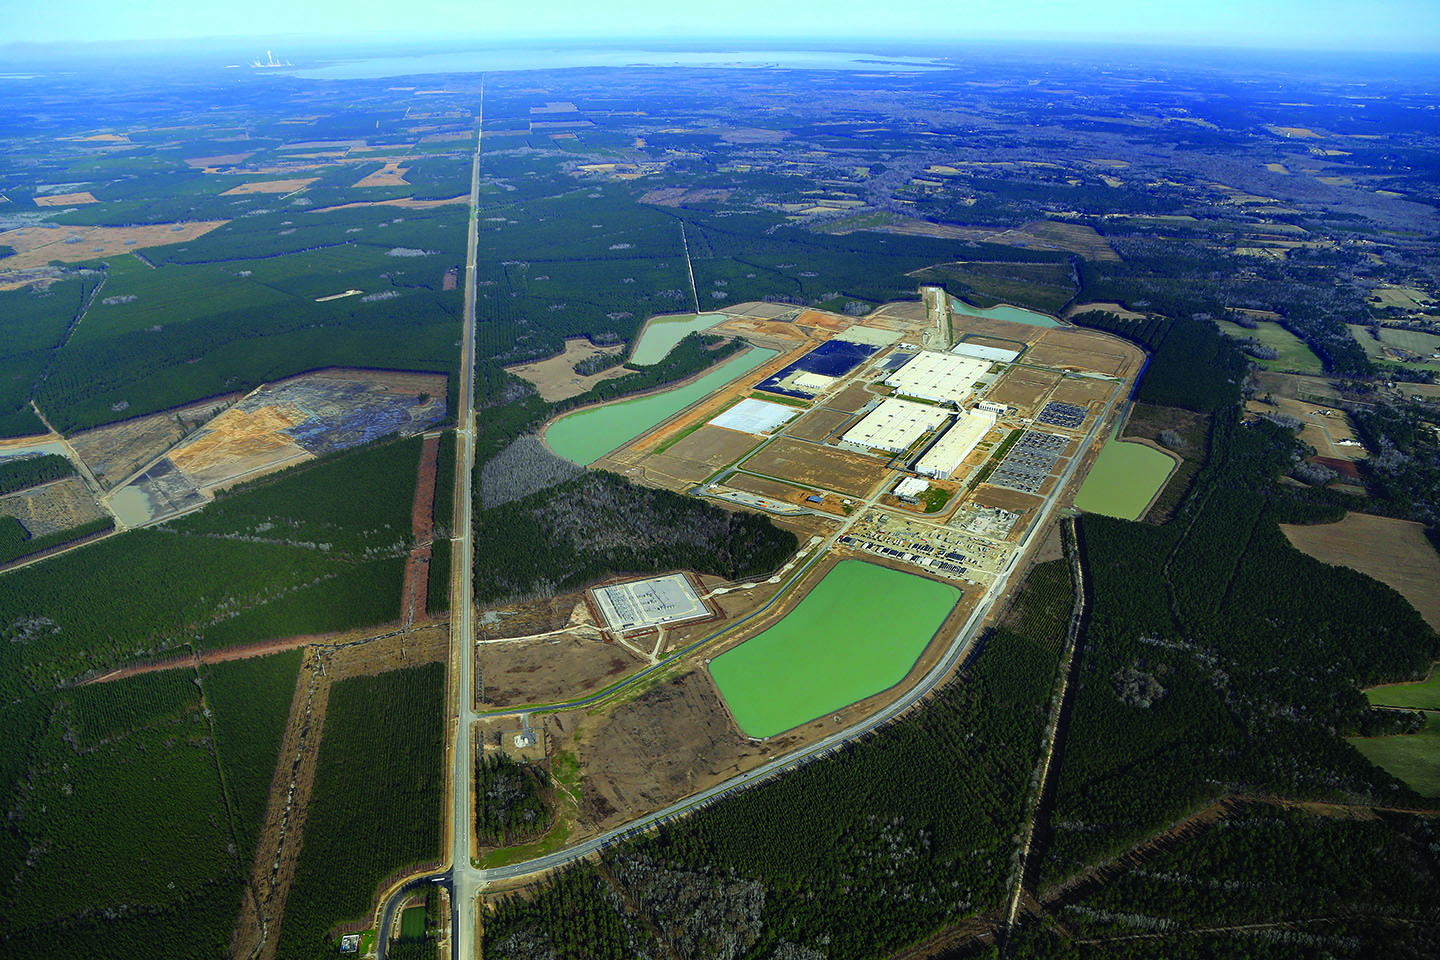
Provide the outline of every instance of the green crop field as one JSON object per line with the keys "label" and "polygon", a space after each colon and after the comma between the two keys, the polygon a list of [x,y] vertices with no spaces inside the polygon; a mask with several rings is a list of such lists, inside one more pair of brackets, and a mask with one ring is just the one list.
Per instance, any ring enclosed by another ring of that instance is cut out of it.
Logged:
{"label": "green crop field", "polygon": [[1426,713],[1427,723],[1419,733],[1369,738],[1354,738],[1349,740],[1366,758],[1403,781],[1421,795],[1429,797],[1440,797],[1440,713],[1432,711]]}
{"label": "green crop field", "polygon": [[1433,669],[1425,681],[1414,683],[1399,683],[1373,687],[1364,692],[1371,705],[1421,709],[1440,709],[1440,669]]}
{"label": "green crop field", "polygon": [[1217,321],[1222,332],[1238,339],[1256,339],[1263,345],[1277,350],[1279,355],[1276,360],[1261,360],[1257,361],[1264,369],[1292,370],[1307,374],[1321,375],[1325,372],[1323,364],[1304,342],[1278,323],[1262,321],[1257,328],[1252,330],[1227,321]]}
{"label": "green crop field", "polygon": [[1129,520],[1138,519],[1169,477],[1176,463],[1163,453],[1138,443],[1112,442],[1104,447],[1076,497],[1075,504],[1081,510]]}
{"label": "green crop field", "polygon": [[778,624],[713,660],[709,669],[739,725],[752,737],[769,737],[884,690],[902,680],[958,600],[960,591],[952,586],[857,560],[845,560],[841,562]]}

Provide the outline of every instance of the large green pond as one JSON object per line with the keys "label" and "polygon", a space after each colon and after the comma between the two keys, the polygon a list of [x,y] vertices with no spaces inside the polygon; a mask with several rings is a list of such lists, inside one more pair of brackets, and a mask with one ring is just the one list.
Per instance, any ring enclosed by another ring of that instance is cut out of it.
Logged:
{"label": "large green pond", "polygon": [[836,565],[799,605],[776,625],[711,661],[710,671],[739,726],[751,737],[768,737],[830,713],[896,685],[904,678],[961,596],[957,587],[851,558]]}
{"label": "large green pond", "polygon": [[660,361],[688,334],[708,328],[725,320],[725,314],[709,314],[656,317],[649,321],[628,362],[640,365],[650,365]]}
{"label": "large green pond", "polygon": [[1075,499],[1075,506],[1084,511],[1130,520],[1138,519],[1169,476],[1176,464],[1171,458],[1143,444],[1111,441],[1105,445]]}
{"label": "large green pond", "polygon": [[580,410],[555,420],[545,432],[545,441],[555,453],[576,463],[588,464],[652,427],[739,376],[775,356],[775,351],[753,348],[743,354],[730,358],[699,379],[681,387],[630,400]]}
{"label": "large green pond", "polygon": [[1042,327],[1056,327],[1060,325],[1056,319],[1047,315],[1006,304],[1002,304],[989,308],[979,308],[957,299],[954,303],[954,313],[1001,320]]}

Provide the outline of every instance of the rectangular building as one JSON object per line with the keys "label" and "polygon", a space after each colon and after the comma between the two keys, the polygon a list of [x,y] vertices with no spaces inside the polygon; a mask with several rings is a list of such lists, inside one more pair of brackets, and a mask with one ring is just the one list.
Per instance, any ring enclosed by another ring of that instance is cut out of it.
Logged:
{"label": "rectangular building", "polygon": [[943,424],[953,414],[940,408],[890,397],[884,401],[841,437],[843,442],[866,448],[898,453],[907,449],[925,433]]}
{"label": "rectangular building", "polygon": [[931,351],[921,351],[909,362],[883,381],[901,394],[935,402],[959,405],[971,394],[974,383],[989,370],[990,363],[979,359]]}
{"label": "rectangular building", "polygon": [[930,448],[915,465],[915,472],[939,479],[949,478],[997,422],[995,414],[987,411],[971,410],[959,418]]}

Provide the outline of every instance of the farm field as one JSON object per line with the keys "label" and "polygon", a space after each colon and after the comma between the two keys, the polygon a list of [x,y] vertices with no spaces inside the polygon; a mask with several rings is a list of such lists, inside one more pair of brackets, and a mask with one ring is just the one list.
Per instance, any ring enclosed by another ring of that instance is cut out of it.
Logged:
{"label": "farm field", "polygon": [[1429,541],[1421,524],[1358,513],[1349,513],[1339,523],[1311,525],[1281,525],[1280,529],[1296,548],[1325,563],[1347,566],[1387,584],[1407,599],[1433,628],[1440,630],[1440,592],[1435,587],[1440,581],[1440,555]]}
{"label": "farm field", "polygon": [[[1440,352],[1440,335],[1419,331],[1379,326],[1380,341],[1376,341],[1370,334],[1368,325],[1348,324],[1348,329],[1355,340],[1373,360],[1382,363],[1401,365],[1406,368],[1416,368],[1440,370],[1440,360],[1434,359],[1434,355]],[[1419,361],[1403,361],[1397,350],[1409,355],[1417,355],[1423,359]]]}
{"label": "farm field", "polygon": [[779,623],[711,661],[710,671],[737,723],[751,737],[770,737],[879,692],[902,680],[960,597],[959,589],[939,582],[857,560],[843,560]]}
{"label": "farm field", "polygon": [[1177,463],[1169,456],[1142,443],[1111,441],[1104,446],[1075,498],[1075,506],[1081,510],[1129,520],[1139,519],[1175,469]]}
{"label": "farm field", "polygon": [[1358,749],[1365,757],[1403,781],[1424,797],[1440,797],[1440,712],[1433,711],[1426,712],[1427,722],[1419,732],[1414,734],[1367,738],[1348,738],[1348,742]]}
{"label": "farm field", "polygon": [[1262,368],[1291,371],[1309,375],[1324,375],[1324,364],[1305,343],[1280,324],[1272,322],[1261,322],[1257,328],[1252,330],[1229,321],[1216,321],[1221,331],[1239,340],[1256,339],[1264,346],[1276,349],[1279,356],[1274,360],[1255,360]]}
{"label": "farm field", "polygon": [[544,434],[545,441],[555,453],[578,464],[589,464],[624,443],[647,431],[662,421],[713,392],[726,383],[771,359],[776,354],[769,350],[753,348],[742,355],[729,359],[690,383],[637,398],[585,409],[561,417],[549,425]]}
{"label": "farm field", "polygon": [[1372,705],[1389,706],[1418,709],[1440,710],[1440,669],[1432,668],[1429,676],[1424,682],[1388,684],[1369,688],[1364,691],[1367,699]]}

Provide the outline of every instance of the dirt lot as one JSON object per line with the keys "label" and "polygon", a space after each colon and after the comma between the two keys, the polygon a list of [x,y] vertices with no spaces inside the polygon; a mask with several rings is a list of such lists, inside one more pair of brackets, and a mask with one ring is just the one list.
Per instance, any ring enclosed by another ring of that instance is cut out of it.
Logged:
{"label": "dirt lot", "polygon": [[76,452],[90,469],[99,483],[107,490],[112,488],[161,455],[182,438],[216,415],[242,395],[237,393],[214,398],[174,409],[85,431],[75,435],[70,441]]}
{"label": "dirt lot", "polygon": [[1066,379],[1061,381],[1049,398],[1050,400],[1059,401],[1085,406],[1105,400],[1116,387],[1112,382],[1089,380]]}
{"label": "dirt lot", "polygon": [[593,345],[587,338],[566,339],[564,352],[554,357],[507,368],[507,371],[533,384],[544,401],[553,402],[581,394],[589,390],[598,382],[633,372],[619,365],[589,376],[577,375],[573,369],[575,364],[592,356],[621,354],[625,348],[624,343],[601,347]]}
{"label": "dirt lot", "polygon": [[1294,546],[1322,562],[1350,567],[1389,585],[1404,596],[1433,628],[1440,630],[1440,565],[1440,556],[1425,535],[1422,524],[1350,512],[1340,523],[1308,526],[1281,525],[1281,529]]}
{"label": "dirt lot", "polygon": [[1118,376],[1125,372],[1133,357],[1139,356],[1139,348],[1128,349],[1115,340],[1079,331],[1051,329],[1039,344],[1033,346],[1026,356],[1027,362],[1063,369],[1073,369]]}
{"label": "dirt lot", "polygon": [[998,507],[1016,513],[1034,512],[1042,502],[1041,498],[1016,491],[994,487],[988,484],[981,484],[972,499],[976,504],[986,507]]}
{"label": "dirt lot", "polygon": [[399,166],[400,160],[388,160],[381,169],[370,174],[353,184],[354,188],[406,186],[410,183],[403,178],[408,169]]}
{"label": "dirt lot", "polygon": [[192,168],[210,168],[237,165],[254,155],[254,151],[231,154],[190,158],[186,158],[184,162]]}
{"label": "dirt lot", "polygon": [[740,760],[754,755],[757,749],[733,726],[714,686],[702,671],[690,671],[611,709],[605,716],[584,721],[578,738],[585,786],[583,816],[599,830],[619,825],[640,812],[660,808],[740,772]]}
{"label": "dirt lot", "polygon": [[854,497],[864,497],[886,474],[885,462],[877,458],[850,453],[793,440],[782,436],[773,441],[743,464],[744,470],[833,490]]}
{"label": "dirt lot", "polygon": [[1060,374],[1016,366],[1012,366],[985,395],[986,399],[1016,407],[1022,415],[1029,415],[1037,410],[1041,402],[1062,379]]}
{"label": "dirt lot", "polygon": [[712,333],[736,335],[762,343],[766,341],[774,342],[779,349],[785,350],[808,339],[808,331],[789,322],[765,319],[756,319],[748,317],[735,317],[713,328]]}
{"label": "dirt lot", "polygon": [[319,178],[297,178],[252,182],[239,185],[223,192],[221,196],[261,194],[286,194],[295,192],[308,186]]}
{"label": "dirt lot", "polygon": [[34,537],[44,536],[104,517],[104,513],[95,502],[83,480],[78,477],[69,477],[55,482],[15,492],[0,498],[0,516],[12,516],[19,520]]}
{"label": "dirt lot", "polygon": [[743,492],[770,499],[778,502],[802,505],[812,509],[822,510],[837,516],[844,516],[842,498],[832,494],[825,494],[823,503],[806,502],[806,498],[813,495],[813,491],[792,486],[769,479],[741,474],[735,474],[726,480],[724,486]]}
{"label": "dirt lot", "polygon": [[63,227],[27,227],[0,233],[0,246],[10,246],[17,252],[3,262],[6,271],[29,269],[56,261],[70,263],[123,254],[155,246],[186,242],[197,238],[229,222],[222,220],[120,227],[85,226]]}
{"label": "dirt lot", "polygon": [[820,408],[814,410],[789,426],[785,431],[786,436],[819,443],[826,436],[851,420],[851,414],[831,409]]}
{"label": "dirt lot", "polygon": [[825,401],[824,406],[830,409],[851,412],[857,412],[870,402],[880,398],[868,392],[863,385],[856,384],[847,387],[839,393]]}
{"label": "dirt lot", "polygon": [[615,682],[643,667],[645,662],[621,645],[563,635],[552,639],[483,643],[478,649],[476,663],[483,685],[483,702],[495,708],[552,702],[581,696]]}
{"label": "dirt lot", "polygon": [[989,337],[996,338],[1006,343],[1008,349],[1014,349],[1014,343],[1032,345],[1041,341],[1046,332],[1047,328],[1003,320],[966,315],[960,310],[956,310],[954,317],[954,328],[956,337],[971,340],[981,337]]}
{"label": "dirt lot", "polygon": [[99,202],[89,191],[78,192],[45,196],[36,196],[33,201],[37,207],[59,207],[89,204]]}
{"label": "dirt lot", "polygon": [[644,460],[643,467],[646,476],[669,489],[684,489],[712,475],[719,468],[736,460],[758,444],[763,439],[755,435],[713,426],[704,426],[678,442],[663,453],[651,456]]}

